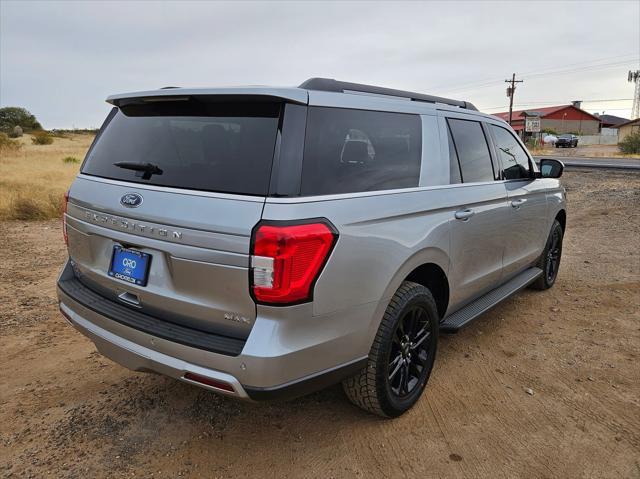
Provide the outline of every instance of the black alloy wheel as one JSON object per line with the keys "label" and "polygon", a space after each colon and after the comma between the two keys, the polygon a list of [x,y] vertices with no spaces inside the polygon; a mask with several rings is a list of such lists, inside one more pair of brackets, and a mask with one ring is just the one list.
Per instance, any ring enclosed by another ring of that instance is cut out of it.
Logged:
{"label": "black alloy wheel", "polygon": [[420,305],[416,305],[407,310],[398,322],[394,333],[389,355],[388,370],[388,382],[392,393],[399,398],[404,398],[411,394],[423,380],[429,369],[429,353],[434,345],[435,336],[431,334],[431,321],[425,308]]}
{"label": "black alloy wheel", "polygon": [[555,280],[559,269],[562,247],[562,232],[561,228],[554,228],[551,234],[550,243],[546,253],[547,255],[544,274],[545,274],[548,283],[553,283]]}
{"label": "black alloy wheel", "polygon": [[557,278],[561,262],[563,237],[564,231],[560,222],[556,219],[554,221],[544,249],[536,265],[536,266],[542,270],[542,274],[537,279],[531,286],[535,289],[544,290],[548,289],[553,286]]}
{"label": "black alloy wheel", "polygon": [[422,285],[408,281],[404,281],[391,299],[380,324],[368,357],[367,366],[357,374],[343,381],[343,388],[348,398],[356,405],[369,412],[385,417],[398,417],[411,408],[420,398],[425,388],[434,365],[437,347],[440,318],[434,298],[429,289]]}

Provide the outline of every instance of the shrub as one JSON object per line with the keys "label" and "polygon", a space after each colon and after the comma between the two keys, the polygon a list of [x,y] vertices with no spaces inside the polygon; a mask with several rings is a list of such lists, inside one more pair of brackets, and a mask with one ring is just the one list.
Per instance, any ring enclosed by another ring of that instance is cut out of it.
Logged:
{"label": "shrub", "polygon": [[28,130],[41,130],[42,128],[36,117],[24,108],[16,107],[5,107],[0,109],[0,132],[11,133],[16,126],[20,126],[24,129]]}
{"label": "shrub", "polygon": [[38,145],[48,145],[54,142],[53,137],[47,132],[43,131],[41,132],[37,132],[33,134],[32,139],[33,144]]}
{"label": "shrub", "polygon": [[525,143],[528,149],[535,149],[540,147],[540,141],[536,138],[529,138]]}
{"label": "shrub", "polygon": [[80,160],[77,158],[72,156],[68,156],[62,159],[63,163],[79,163]]}
{"label": "shrub", "polygon": [[55,129],[50,132],[51,137],[52,136],[58,138],[69,138],[69,137],[64,131],[60,130],[55,130]]}
{"label": "shrub", "polygon": [[12,201],[10,209],[12,219],[23,220],[35,220],[46,219],[47,215],[43,208],[36,202],[32,199],[28,198],[17,198]]}
{"label": "shrub", "polygon": [[15,152],[21,148],[21,144],[17,141],[9,138],[9,137],[6,133],[0,132],[0,152]]}
{"label": "shrub", "polygon": [[13,199],[10,204],[8,216],[9,219],[24,220],[43,220],[61,217],[63,210],[63,203],[61,194],[50,193],[49,195],[36,199],[22,196],[18,196]]}
{"label": "shrub", "polygon": [[640,154],[640,131],[629,134],[617,145],[620,151],[626,154]]}
{"label": "shrub", "polygon": [[50,132],[55,136],[65,137],[69,137],[65,135],[72,134],[76,135],[87,134],[96,135],[100,131],[96,128],[89,128],[81,129],[75,128],[73,129],[55,129]]}
{"label": "shrub", "polygon": [[541,130],[542,133],[552,135],[558,135],[558,132],[552,128],[545,128]]}

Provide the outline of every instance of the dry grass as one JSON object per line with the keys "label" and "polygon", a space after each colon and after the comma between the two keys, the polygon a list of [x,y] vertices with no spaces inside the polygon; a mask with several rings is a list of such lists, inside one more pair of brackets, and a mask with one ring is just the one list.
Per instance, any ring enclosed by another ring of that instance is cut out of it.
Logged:
{"label": "dry grass", "polygon": [[21,149],[22,143],[18,140],[10,138],[6,133],[0,132],[0,155],[7,153],[14,153]]}
{"label": "dry grass", "polygon": [[55,138],[51,145],[36,145],[32,143],[31,135],[25,135],[18,140],[22,145],[20,149],[15,151],[0,151],[0,220],[11,219],[34,220],[60,217],[62,210],[62,198],[78,171],[80,164],[62,161],[67,157],[83,158],[93,139],[93,135],[69,135],[65,138]]}
{"label": "dry grass", "polygon": [[45,131],[41,131],[43,132],[34,132],[31,139],[33,144],[38,145],[48,145],[53,143],[53,136],[52,136],[47,132]]}

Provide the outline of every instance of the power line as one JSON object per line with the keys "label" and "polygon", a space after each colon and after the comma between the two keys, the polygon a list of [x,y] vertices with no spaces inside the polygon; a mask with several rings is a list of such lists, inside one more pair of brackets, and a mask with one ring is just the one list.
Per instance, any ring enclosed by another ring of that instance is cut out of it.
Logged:
{"label": "power line", "polygon": [[[516,104],[513,106],[519,107],[528,106],[556,104],[571,104],[565,100],[537,100],[539,101],[534,101]],[[620,98],[618,99],[595,99],[581,100],[582,103],[605,103],[609,102],[632,101],[634,98]],[[507,108],[507,105],[500,105],[492,107],[487,107],[479,108],[482,110],[486,110],[503,108]]]}
{"label": "power line", "polygon": [[[567,74],[572,73],[582,73],[591,71],[604,70],[625,66],[629,63],[626,61],[618,63],[606,64],[591,67],[587,69],[574,69],[536,74],[532,74],[522,77],[527,80],[536,79],[545,76],[550,76]],[[441,94],[447,95],[453,92],[461,93],[459,92],[467,92],[489,87],[501,82],[499,81],[493,81],[493,82],[477,85],[479,86],[465,88],[456,90],[451,90],[444,92],[439,93]]]}
{"label": "power line", "polygon": [[593,60],[574,63],[564,64],[562,66],[550,67],[523,73],[523,75],[529,75],[535,73],[540,73],[544,72],[548,70],[554,70],[563,67],[574,67],[589,66],[590,64],[594,64],[594,66],[599,63],[605,61],[610,61],[615,59],[633,57],[627,60],[633,60],[637,56],[637,52],[633,52],[622,55],[619,55],[611,57],[606,57],[598,59]]}
{"label": "power line", "polygon": [[[523,73],[522,75],[527,75],[544,72],[548,70],[554,70],[563,67],[568,67],[595,64],[605,61],[610,61],[616,59],[630,57],[636,57],[638,53],[632,52],[627,54],[606,57],[602,58],[567,64],[549,67],[544,67],[540,69]],[[493,85],[501,82],[502,81],[490,78],[485,78],[472,82],[468,82],[456,85],[453,86],[453,90],[445,90],[445,92],[456,91],[467,86]],[[450,85],[440,85],[442,86],[431,87],[429,91],[438,91]]]}
{"label": "power line", "polygon": [[545,73],[539,73],[527,75],[527,78],[535,78],[543,76],[547,76],[551,75],[572,73],[602,70],[613,68],[626,65],[631,61],[635,61],[637,59],[632,59],[619,62],[614,62],[607,64],[595,65],[582,67],[573,69],[563,70],[558,70]]}
{"label": "power line", "polygon": [[[508,109],[508,105],[503,105],[501,106],[485,108],[480,108],[479,110],[487,113],[491,113],[491,110],[498,110],[497,113],[501,113]],[[534,110],[537,108],[545,108],[538,105],[513,105],[516,107],[522,109],[529,109]],[[629,107],[619,108],[607,108],[601,107],[598,109],[608,110],[606,111],[613,110],[617,110],[621,111],[626,110],[631,110],[630,105]],[[587,109],[597,109],[594,107],[590,107]],[[588,108],[583,108],[581,109],[585,110]]]}
{"label": "power line", "polygon": [[[553,70],[548,68],[541,71],[522,74],[523,79],[539,78],[539,77],[591,71],[611,69],[626,65],[632,61],[640,61],[640,57],[635,57],[623,61],[619,61],[600,64],[588,65],[576,68],[568,69],[557,69]],[[477,83],[479,82],[464,84],[454,88],[439,92],[441,94],[447,94],[465,91],[471,91],[488,87],[503,82],[500,80],[492,80],[492,81]]]}
{"label": "power line", "polygon": [[[620,111],[629,111],[632,109],[630,108],[603,108],[602,110],[607,112]],[[487,114],[494,115],[498,113],[503,113],[500,111],[496,112],[486,111],[491,109],[483,109],[485,108],[479,110],[482,111]],[[505,109],[507,108],[506,104],[505,106],[499,107],[500,110]],[[594,108],[590,108],[589,110],[595,110]]]}

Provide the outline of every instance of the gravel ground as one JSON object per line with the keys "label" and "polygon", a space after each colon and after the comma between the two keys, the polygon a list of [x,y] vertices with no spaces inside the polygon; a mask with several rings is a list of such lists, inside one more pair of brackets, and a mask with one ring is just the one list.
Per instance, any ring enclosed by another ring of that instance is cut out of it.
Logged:
{"label": "gravel ground", "polygon": [[436,365],[425,395],[414,409],[397,420],[380,420],[349,405],[338,386],[291,402],[256,404],[234,401],[166,378],[127,371],[96,353],[92,344],[68,325],[57,310],[54,284],[66,256],[59,222],[0,222],[0,352],[0,477],[391,477],[640,477],[640,173],[569,171],[565,175],[570,207],[562,268],[556,287],[546,292],[527,290],[510,299],[456,336],[442,336]]}
{"label": "gravel ground", "polygon": [[533,150],[533,154],[537,156],[542,156],[546,155],[553,156],[578,157],[614,158],[640,158],[640,154],[623,154],[619,149],[617,145],[589,145],[585,146],[579,145],[575,148],[555,148],[548,145],[543,149]]}

